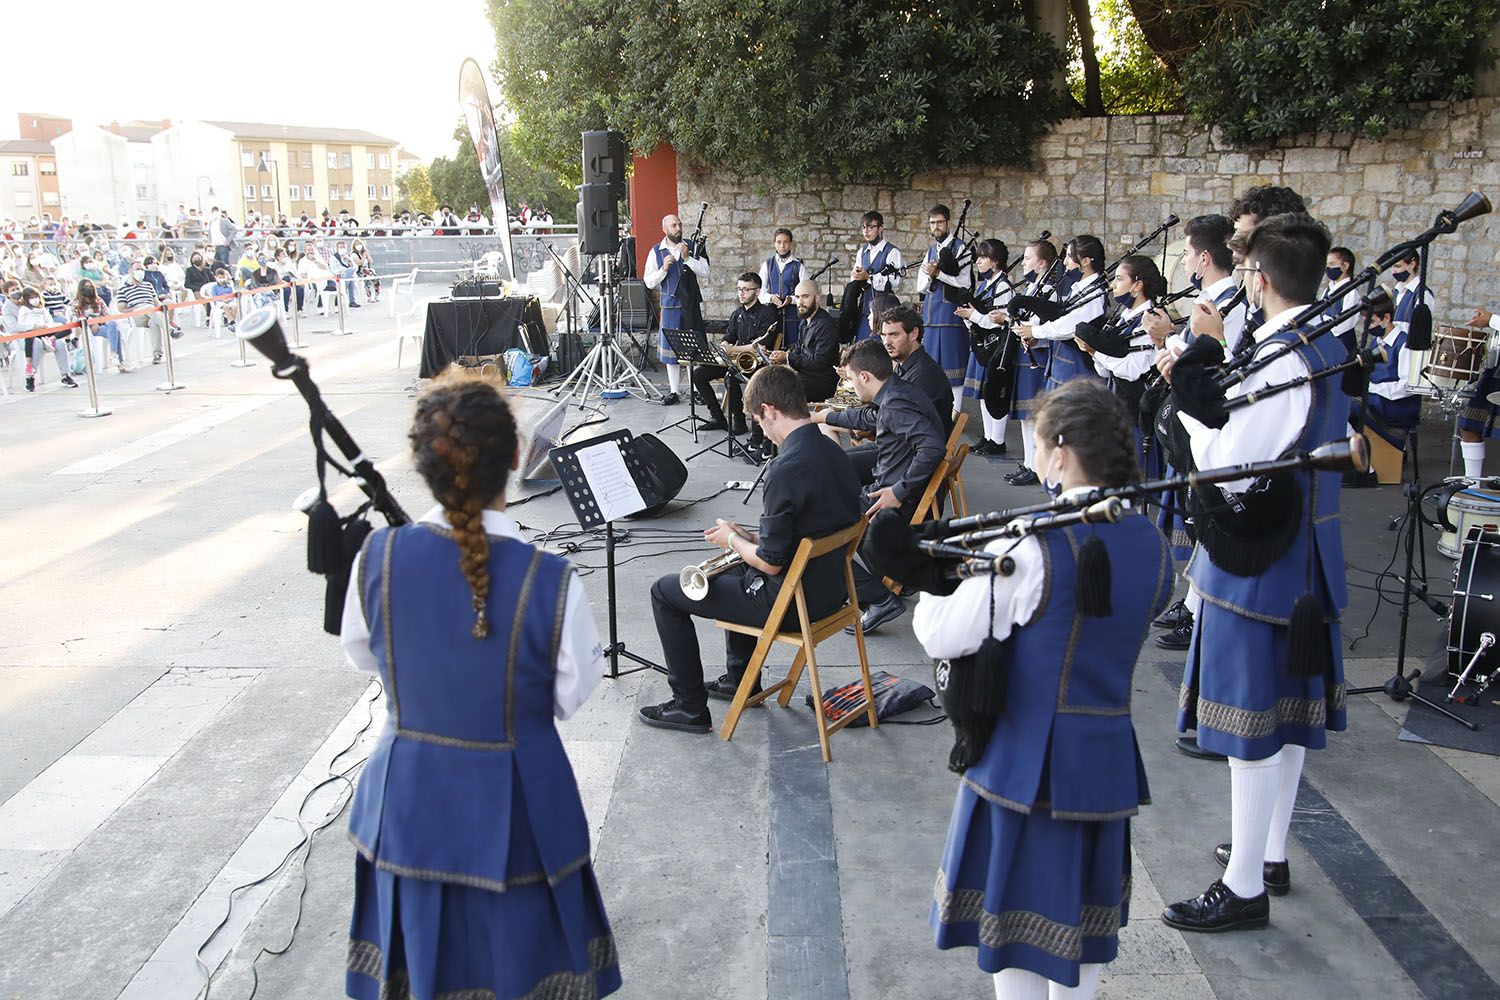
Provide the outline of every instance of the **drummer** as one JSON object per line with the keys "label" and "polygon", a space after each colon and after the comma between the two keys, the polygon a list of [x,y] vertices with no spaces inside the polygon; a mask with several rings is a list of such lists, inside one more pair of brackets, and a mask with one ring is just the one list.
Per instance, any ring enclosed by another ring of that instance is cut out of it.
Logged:
{"label": "drummer", "polygon": [[[1404,449],[1409,431],[1417,426],[1420,420],[1421,397],[1408,384],[1405,377],[1408,332],[1395,326],[1393,306],[1386,305],[1371,312],[1367,328],[1368,336],[1373,340],[1377,338],[1386,351],[1386,359],[1371,369],[1367,397],[1363,405],[1367,417],[1363,425],[1398,449]],[[1357,427],[1361,401],[1352,398],[1350,419]]]}
{"label": "drummer", "polygon": [[[1493,364],[1484,370],[1474,387],[1473,394],[1459,415],[1459,429],[1465,476],[1471,478],[1481,478],[1484,456],[1484,438],[1495,436],[1497,407],[1493,397],[1500,392],[1500,375]],[[1500,332],[1500,315],[1481,308],[1475,311],[1469,322],[1468,326]]]}

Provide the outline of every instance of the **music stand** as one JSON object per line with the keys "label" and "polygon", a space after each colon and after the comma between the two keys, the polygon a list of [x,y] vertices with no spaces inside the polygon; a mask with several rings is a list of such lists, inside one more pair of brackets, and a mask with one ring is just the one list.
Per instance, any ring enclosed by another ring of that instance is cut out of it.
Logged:
{"label": "music stand", "polygon": [[687,422],[695,445],[699,443],[693,383],[694,365],[720,365],[720,359],[710,346],[705,333],[698,330],[670,329],[665,327],[660,331],[674,352],[678,362],[686,361],[688,365],[688,378],[689,412],[687,417],[664,426],[660,430],[671,429]]}
{"label": "music stand", "polygon": [[[623,429],[582,443],[550,449],[548,455],[561,481],[566,496],[582,529],[601,527],[605,529],[608,633],[609,642],[603,651],[610,663],[609,678],[614,679],[648,669],[666,673],[665,667],[629,651],[617,635],[617,618],[613,520],[634,514],[670,499],[656,495],[641,458],[636,454],[631,431]],[[621,672],[618,666],[621,655],[640,665]]]}

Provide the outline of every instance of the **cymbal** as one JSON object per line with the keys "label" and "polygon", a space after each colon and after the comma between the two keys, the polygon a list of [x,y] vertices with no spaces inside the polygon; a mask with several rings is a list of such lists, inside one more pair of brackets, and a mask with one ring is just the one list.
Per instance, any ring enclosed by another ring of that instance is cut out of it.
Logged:
{"label": "cymbal", "polygon": [[1487,401],[1493,405],[1500,406],[1500,391],[1496,391],[1488,394],[1486,397]]}

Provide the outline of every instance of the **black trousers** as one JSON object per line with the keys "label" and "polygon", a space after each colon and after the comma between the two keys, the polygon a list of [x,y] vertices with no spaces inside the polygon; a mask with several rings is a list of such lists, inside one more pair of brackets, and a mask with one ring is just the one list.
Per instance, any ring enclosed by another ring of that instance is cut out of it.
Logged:
{"label": "black trousers", "polygon": [[[726,368],[720,366],[694,365],[691,381],[713,419],[726,422],[735,427],[743,426],[744,420],[741,385],[738,379],[730,376]],[[726,385],[725,405],[729,414],[727,422],[725,410],[720,404],[712,382],[723,378]]]}
{"label": "black trousers", "polygon": [[[882,602],[894,595],[884,584],[883,578],[873,573],[867,568],[862,555],[857,555],[852,567],[857,599],[862,607]],[[917,500],[909,498],[900,508],[900,515],[903,520],[909,522],[916,509]],[[862,490],[859,500],[861,511],[867,510],[872,502],[868,488],[874,486],[870,480],[862,480],[867,490]],[[856,453],[867,450],[873,453],[874,447],[862,448],[851,451],[851,457]]]}
{"label": "black trousers", "polygon": [[[666,662],[669,683],[675,698],[684,710],[694,713],[706,712],[707,706],[704,671],[694,618],[717,619],[748,625],[764,625],[775,599],[775,589],[743,566],[731,568],[710,580],[708,593],[702,601],[690,601],[683,593],[676,573],[660,577],[651,587],[652,609]],[[756,637],[725,631],[726,671],[737,682],[742,676],[756,645]],[[746,591],[747,578],[754,589],[753,594]]]}

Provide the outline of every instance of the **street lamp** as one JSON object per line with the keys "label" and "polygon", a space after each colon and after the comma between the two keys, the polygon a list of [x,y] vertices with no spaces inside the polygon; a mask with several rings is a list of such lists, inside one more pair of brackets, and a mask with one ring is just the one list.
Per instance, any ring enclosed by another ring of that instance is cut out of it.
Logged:
{"label": "street lamp", "polygon": [[275,192],[276,215],[278,222],[282,214],[280,197],[279,170],[277,162],[268,158],[268,154],[263,152],[260,157],[257,167],[257,173],[264,173],[268,171],[268,166],[273,175],[273,181]]}
{"label": "street lamp", "polygon": [[202,202],[203,194],[201,186],[203,181],[209,181],[207,195],[212,199],[215,195],[212,185],[211,179],[205,175],[199,175],[196,182],[198,207],[201,216],[203,209]]}

